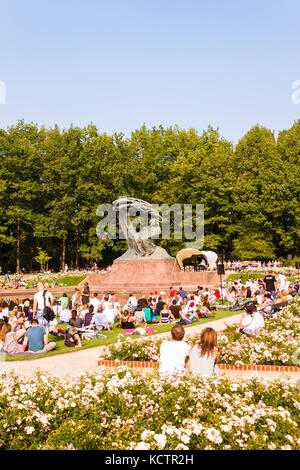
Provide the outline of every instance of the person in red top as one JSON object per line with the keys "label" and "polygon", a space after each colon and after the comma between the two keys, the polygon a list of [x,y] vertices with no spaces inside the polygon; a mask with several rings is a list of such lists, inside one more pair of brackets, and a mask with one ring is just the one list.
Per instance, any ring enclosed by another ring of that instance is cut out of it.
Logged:
{"label": "person in red top", "polygon": [[217,300],[221,298],[221,295],[219,289],[215,289],[214,295],[215,295]]}
{"label": "person in red top", "polygon": [[171,285],[170,289],[169,294],[171,298],[175,296],[176,292],[176,288],[175,290]]}

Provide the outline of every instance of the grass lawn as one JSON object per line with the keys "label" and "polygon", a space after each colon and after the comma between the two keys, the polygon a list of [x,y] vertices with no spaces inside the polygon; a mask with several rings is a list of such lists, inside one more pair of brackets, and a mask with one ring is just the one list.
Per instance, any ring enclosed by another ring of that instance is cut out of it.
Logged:
{"label": "grass lawn", "polygon": [[[67,276],[54,278],[49,279],[49,283],[53,282],[54,280],[56,281],[58,285],[63,284],[65,288],[66,287],[75,287],[86,278],[86,275],[77,275],[71,276],[65,275]],[[28,282],[28,287],[32,287],[33,284],[36,284],[36,280],[35,282]]]}
{"label": "grass lawn", "polygon": [[[50,335],[49,336],[49,341],[56,341],[57,345],[55,350],[49,353],[32,357],[24,356],[14,357],[0,355],[0,361],[15,361],[32,360],[40,358],[79,351],[103,345],[107,345],[116,342],[120,334],[122,334],[123,330],[115,327],[112,331],[103,333],[108,337],[106,339],[88,340],[82,340],[85,345],[80,348],[70,348],[65,346],[62,338]],[[224,318],[241,313],[241,311],[234,311],[225,310],[221,311],[217,311],[215,317],[202,319],[198,322],[194,322],[193,324],[184,326],[184,328],[188,329],[193,326],[206,323]],[[156,333],[162,333],[170,331],[174,325],[175,324],[161,325],[148,325],[155,329]],[[57,325],[63,329],[67,326],[62,325]],[[133,338],[139,338],[142,336],[130,336]],[[127,336],[123,336],[124,340]]]}
{"label": "grass lawn", "polygon": [[[245,284],[248,278],[252,278],[259,279],[263,278],[267,275],[264,273],[244,273],[238,272],[240,273],[233,273],[229,275],[226,279],[226,282],[230,281],[228,280],[234,281],[241,277],[242,279],[242,283]],[[287,280],[291,282],[294,282],[298,279],[295,277],[287,277]]]}

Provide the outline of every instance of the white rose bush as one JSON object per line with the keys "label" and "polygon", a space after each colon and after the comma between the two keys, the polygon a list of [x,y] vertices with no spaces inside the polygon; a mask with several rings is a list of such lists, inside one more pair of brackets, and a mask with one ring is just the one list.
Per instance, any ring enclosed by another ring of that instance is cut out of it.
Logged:
{"label": "white rose bush", "polygon": [[183,378],[170,382],[160,379],[156,373],[144,375],[121,367],[111,370],[100,367],[96,375],[81,374],[69,380],[40,374],[34,377],[26,378],[11,374],[2,374],[0,385],[0,449],[71,450],[99,449],[142,450],[219,450],[250,449],[279,450],[295,450],[300,448],[299,422],[300,416],[300,393],[295,382],[285,377],[275,379],[257,378],[231,379],[224,377],[208,378]]}
{"label": "white rose bush", "polygon": [[[218,334],[218,345],[221,353],[220,362],[233,365],[256,364],[287,366],[300,366],[296,352],[299,347],[300,329],[300,297],[291,301],[289,305],[279,312],[273,315],[272,318],[265,319],[265,330],[264,334],[254,335],[244,335],[240,333],[238,326],[227,326],[225,330],[220,334]],[[150,339],[152,338],[134,339],[128,337],[124,340],[120,334],[118,342],[107,346],[101,355],[101,359],[117,360],[144,361],[158,361],[159,357],[159,351],[162,339]],[[192,345],[199,340],[199,335],[193,336],[187,334],[185,340]]]}

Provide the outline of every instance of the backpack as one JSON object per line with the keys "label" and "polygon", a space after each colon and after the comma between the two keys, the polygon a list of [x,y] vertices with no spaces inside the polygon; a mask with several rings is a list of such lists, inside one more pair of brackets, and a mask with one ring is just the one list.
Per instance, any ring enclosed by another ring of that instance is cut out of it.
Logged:
{"label": "backpack", "polygon": [[55,315],[51,307],[46,306],[46,302],[45,297],[47,291],[45,290],[43,293],[44,303],[43,316],[47,322],[53,321]]}

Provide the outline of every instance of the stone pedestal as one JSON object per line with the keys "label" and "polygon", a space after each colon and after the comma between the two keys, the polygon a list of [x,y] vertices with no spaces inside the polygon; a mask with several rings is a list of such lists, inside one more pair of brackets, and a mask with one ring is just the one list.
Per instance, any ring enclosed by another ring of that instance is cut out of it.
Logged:
{"label": "stone pedestal", "polygon": [[104,274],[96,273],[89,276],[86,280],[93,291],[95,287],[99,291],[105,292],[109,291],[122,292],[148,292],[153,291],[168,290],[170,286],[177,288],[181,286],[187,289],[192,289],[198,286],[212,286],[218,284],[219,277],[216,272],[182,272],[175,258],[171,258],[165,259],[137,259],[115,260],[112,266],[111,272]]}

